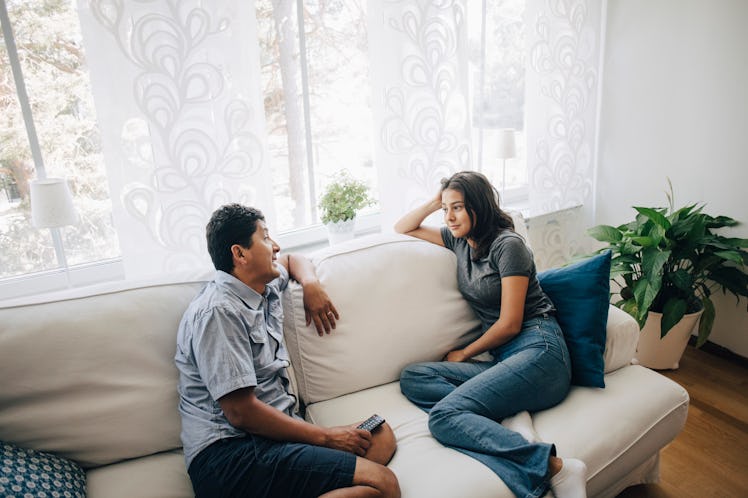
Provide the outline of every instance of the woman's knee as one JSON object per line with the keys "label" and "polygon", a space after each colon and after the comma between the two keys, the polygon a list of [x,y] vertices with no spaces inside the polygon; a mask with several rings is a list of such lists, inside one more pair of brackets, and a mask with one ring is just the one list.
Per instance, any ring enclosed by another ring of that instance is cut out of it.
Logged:
{"label": "woman's knee", "polygon": [[442,441],[450,434],[452,430],[450,427],[451,419],[459,414],[461,410],[458,410],[449,404],[440,402],[433,407],[429,413],[428,426],[431,433],[438,441]]}
{"label": "woman's knee", "polygon": [[410,398],[416,388],[422,385],[425,380],[432,375],[432,374],[424,364],[412,364],[407,366],[401,371],[400,380],[400,385],[401,391],[406,397]]}

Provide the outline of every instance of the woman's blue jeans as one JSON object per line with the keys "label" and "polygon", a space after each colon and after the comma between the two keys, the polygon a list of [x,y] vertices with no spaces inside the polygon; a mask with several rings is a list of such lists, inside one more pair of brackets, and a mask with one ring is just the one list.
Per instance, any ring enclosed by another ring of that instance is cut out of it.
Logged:
{"label": "woman's blue jeans", "polygon": [[555,446],[547,443],[530,443],[519,434],[500,425],[501,420],[524,410],[532,412],[549,408],[561,402],[569,391],[571,374],[569,354],[560,328],[554,317],[544,316],[525,321],[521,332],[510,341],[492,351],[495,360],[488,362],[436,362],[413,364],[403,370],[400,381],[401,392],[412,402],[429,413],[429,428],[434,437],[443,444],[479,460],[500,477],[518,498],[542,496],[549,488],[548,468],[550,456],[555,454]]}

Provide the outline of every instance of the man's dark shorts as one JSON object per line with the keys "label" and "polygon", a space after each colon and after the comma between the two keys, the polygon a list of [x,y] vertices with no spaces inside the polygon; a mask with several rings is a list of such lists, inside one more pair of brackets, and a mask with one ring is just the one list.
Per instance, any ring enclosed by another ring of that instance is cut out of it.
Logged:
{"label": "man's dark shorts", "polygon": [[316,497],[332,490],[352,486],[356,462],[356,456],[344,451],[304,444],[278,442],[250,435],[243,438],[224,439],[214,443],[199,453],[191,462],[188,472],[197,498],[230,497],[277,498],[300,497]]}

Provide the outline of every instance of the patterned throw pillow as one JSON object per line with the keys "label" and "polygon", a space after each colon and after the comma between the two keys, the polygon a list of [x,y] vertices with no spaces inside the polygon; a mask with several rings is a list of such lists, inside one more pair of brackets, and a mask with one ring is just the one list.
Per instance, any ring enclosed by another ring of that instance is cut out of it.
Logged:
{"label": "patterned throw pillow", "polygon": [[33,450],[22,448],[0,441],[0,497],[39,498],[84,498],[86,494],[86,479],[85,472],[76,463],[54,455]]}

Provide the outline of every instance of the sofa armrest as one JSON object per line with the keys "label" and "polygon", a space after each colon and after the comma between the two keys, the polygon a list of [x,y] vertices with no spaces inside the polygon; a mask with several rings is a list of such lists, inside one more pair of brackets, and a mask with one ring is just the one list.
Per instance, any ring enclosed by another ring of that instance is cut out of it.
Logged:
{"label": "sofa armrest", "polygon": [[625,312],[610,304],[606,332],[606,343],[604,357],[605,373],[608,373],[630,364],[635,355],[640,333],[639,326],[635,319]]}

